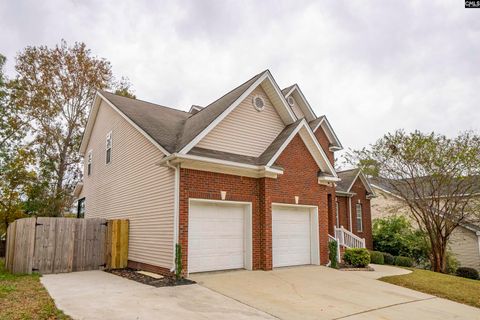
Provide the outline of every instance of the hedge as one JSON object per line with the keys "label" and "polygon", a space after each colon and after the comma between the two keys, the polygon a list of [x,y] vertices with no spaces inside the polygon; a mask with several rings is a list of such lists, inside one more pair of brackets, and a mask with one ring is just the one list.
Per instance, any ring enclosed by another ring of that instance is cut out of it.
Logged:
{"label": "hedge", "polygon": [[384,260],[384,264],[389,265],[394,265],[394,256],[392,254],[388,253],[383,252],[385,253],[383,253]]}
{"label": "hedge", "polygon": [[479,273],[476,269],[467,267],[460,267],[456,270],[456,274],[457,276],[471,279],[479,279]]}
{"label": "hedge", "polygon": [[396,256],[394,260],[394,263],[396,266],[411,267],[413,266],[413,261],[411,258],[402,256]]}
{"label": "hedge", "polygon": [[370,251],[370,261],[371,263],[383,265],[384,263],[384,256],[382,252],[376,251]]}
{"label": "hedge", "polygon": [[367,249],[363,248],[349,248],[345,250],[344,257],[343,257],[346,264],[357,268],[366,267],[370,262],[370,255]]}

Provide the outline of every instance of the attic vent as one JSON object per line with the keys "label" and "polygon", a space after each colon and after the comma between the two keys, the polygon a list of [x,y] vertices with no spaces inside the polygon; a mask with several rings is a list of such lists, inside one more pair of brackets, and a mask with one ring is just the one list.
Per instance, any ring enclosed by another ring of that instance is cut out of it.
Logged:
{"label": "attic vent", "polygon": [[253,97],[253,105],[258,112],[263,111],[265,107],[265,102],[263,98],[261,96],[257,95]]}
{"label": "attic vent", "polygon": [[290,96],[287,98],[287,100],[288,104],[293,107],[294,105],[294,98]]}

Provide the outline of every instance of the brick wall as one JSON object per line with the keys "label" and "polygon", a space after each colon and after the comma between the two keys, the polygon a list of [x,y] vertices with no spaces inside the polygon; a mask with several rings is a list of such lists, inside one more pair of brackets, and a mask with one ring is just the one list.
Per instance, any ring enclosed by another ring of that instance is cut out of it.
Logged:
{"label": "brick wall", "polygon": [[259,269],[268,270],[272,269],[272,202],[295,204],[295,196],[299,196],[299,204],[318,206],[319,216],[319,234],[320,262],[325,265],[328,261],[328,224],[327,187],[318,184],[317,179],[318,167],[298,134],[290,143],[277,160],[275,164],[284,167],[284,174],[275,179],[271,178],[263,178],[257,179],[225,174],[186,169],[180,169],[179,241],[183,249],[183,263],[187,268],[188,236],[188,220],[189,198],[213,199],[217,201],[221,199],[220,191],[227,191],[226,200],[252,202],[252,251],[253,269]]}
{"label": "brick wall", "polygon": [[[370,199],[366,199],[367,192],[360,178],[358,178],[353,185],[351,191],[357,194],[352,197],[352,222],[353,232],[360,237],[365,238],[367,248],[373,249],[372,234],[371,212],[370,207]],[[362,204],[362,211],[363,229],[362,233],[357,230],[356,207],[357,202],[358,203]]]}
{"label": "brick wall", "polygon": [[329,150],[330,144],[326,135],[322,127],[319,127],[314,133],[322,148],[327,155],[327,156],[329,160],[333,167],[334,165],[334,152],[333,152]]}

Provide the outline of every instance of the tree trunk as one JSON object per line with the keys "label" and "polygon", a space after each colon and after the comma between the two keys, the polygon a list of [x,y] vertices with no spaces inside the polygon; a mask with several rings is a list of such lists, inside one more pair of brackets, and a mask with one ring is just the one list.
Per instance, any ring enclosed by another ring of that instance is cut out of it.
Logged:
{"label": "tree trunk", "polygon": [[432,242],[432,260],[431,258],[432,265],[432,269],[434,272],[447,273],[446,252],[446,246],[443,239],[439,239],[441,240],[435,241],[434,245]]}

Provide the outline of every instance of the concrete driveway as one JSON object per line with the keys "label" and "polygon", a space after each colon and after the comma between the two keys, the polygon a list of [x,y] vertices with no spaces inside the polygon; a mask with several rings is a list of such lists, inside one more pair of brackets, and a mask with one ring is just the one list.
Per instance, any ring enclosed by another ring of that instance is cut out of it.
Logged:
{"label": "concrete driveway", "polygon": [[101,271],[88,271],[62,274],[41,276],[41,282],[46,288],[58,307],[74,319],[102,320],[108,319],[207,319],[274,319],[267,314],[206,288],[197,285],[157,288],[143,284]]}
{"label": "concrete driveway", "polygon": [[408,272],[402,269],[384,266],[374,266],[379,270],[375,272],[355,271],[339,271],[324,267],[316,266],[302,266],[304,267],[281,268],[270,272],[258,271],[237,271],[195,274],[189,276],[201,285],[276,317],[283,319],[388,319],[394,320],[417,319],[436,319],[440,320],[457,319],[480,319],[480,309],[475,308],[379,281],[374,279],[382,276]]}

